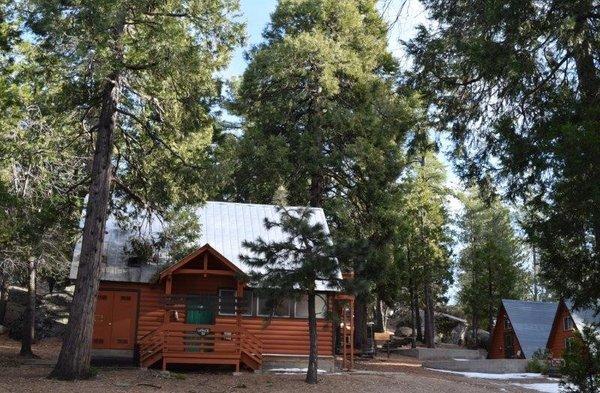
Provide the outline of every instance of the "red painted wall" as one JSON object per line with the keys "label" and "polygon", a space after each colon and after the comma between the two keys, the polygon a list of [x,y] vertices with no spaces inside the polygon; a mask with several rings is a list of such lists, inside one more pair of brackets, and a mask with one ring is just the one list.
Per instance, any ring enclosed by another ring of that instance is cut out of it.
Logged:
{"label": "red painted wall", "polygon": [[513,330],[507,331],[505,328],[505,321],[508,317],[504,308],[505,307],[501,307],[499,313],[493,333],[490,342],[490,346],[488,356],[491,359],[500,359],[507,358],[507,355],[505,351],[505,335],[509,333],[512,337],[514,349],[515,357],[520,357],[516,355],[522,352],[516,335]]}
{"label": "red painted wall", "polygon": [[569,311],[565,304],[561,300],[557,312],[549,338],[548,343],[548,348],[551,353],[552,358],[561,358],[566,347],[565,342],[568,338],[572,337],[575,331],[575,327],[571,330],[566,330],[564,322],[566,318],[571,316]]}

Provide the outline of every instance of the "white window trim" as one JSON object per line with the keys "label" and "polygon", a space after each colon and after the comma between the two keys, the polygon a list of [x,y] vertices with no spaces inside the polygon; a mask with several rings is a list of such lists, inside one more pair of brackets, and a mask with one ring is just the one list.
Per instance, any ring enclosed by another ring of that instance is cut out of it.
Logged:
{"label": "white window trim", "polygon": [[[327,298],[326,294],[321,294],[317,293],[315,295],[323,300],[325,308],[325,315],[321,316],[320,317],[318,312],[316,312],[316,318],[319,319],[326,319],[327,317],[327,308],[328,310],[327,303]],[[301,317],[297,316],[296,308],[297,306],[298,301],[294,299],[294,318],[301,319],[308,319],[308,316],[304,317]],[[302,295],[305,296],[307,295]]]}
{"label": "white window trim", "polygon": [[288,304],[287,311],[287,315],[283,316],[272,314],[274,315],[268,314],[261,314],[260,311],[260,296],[256,296],[256,315],[259,316],[264,317],[285,318],[290,318],[291,304],[291,303],[290,299],[286,299]]}

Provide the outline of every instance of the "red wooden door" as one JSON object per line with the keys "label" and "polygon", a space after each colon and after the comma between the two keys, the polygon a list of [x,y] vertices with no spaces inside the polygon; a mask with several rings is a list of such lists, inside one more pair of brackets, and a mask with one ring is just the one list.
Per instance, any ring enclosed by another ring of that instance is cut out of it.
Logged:
{"label": "red wooden door", "polygon": [[128,291],[99,291],[97,301],[93,333],[93,348],[102,349],[133,349],[135,341],[135,334],[137,310],[137,293]]}
{"label": "red wooden door", "polygon": [[94,317],[94,321],[92,347],[99,349],[109,349],[110,347],[112,324],[112,315],[114,292],[112,291],[99,291],[97,298],[96,309]]}
{"label": "red wooden door", "polygon": [[112,320],[111,345],[111,349],[134,349],[135,335],[137,308],[137,293],[124,291],[122,292],[114,292]]}

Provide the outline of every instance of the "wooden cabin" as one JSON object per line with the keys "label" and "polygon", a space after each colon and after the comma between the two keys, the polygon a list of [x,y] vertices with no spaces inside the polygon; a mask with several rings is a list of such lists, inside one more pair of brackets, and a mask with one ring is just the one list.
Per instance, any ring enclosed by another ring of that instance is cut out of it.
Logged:
{"label": "wooden cabin", "polygon": [[488,357],[492,359],[531,359],[536,350],[545,348],[558,303],[548,302],[534,302],[502,299],[496,323],[490,341]]}
{"label": "wooden cabin", "polygon": [[[273,221],[278,213],[275,206],[218,202],[209,202],[196,212],[201,226],[200,247],[176,263],[132,265],[125,250],[132,233],[120,229],[115,220],[108,220],[105,242],[103,272],[96,305],[93,335],[93,356],[111,357],[116,356],[134,359],[143,367],[160,366],[165,369],[172,364],[219,364],[233,365],[237,371],[242,366],[252,370],[260,368],[265,357],[307,357],[309,350],[307,298],[300,293],[298,299],[282,299],[275,309],[245,282],[250,269],[241,260],[239,255],[247,252],[242,246],[243,240],[253,241],[259,237],[271,241],[281,239],[285,235],[276,228],[266,229],[264,225],[265,217]],[[334,358],[336,329],[342,332],[344,353],[352,353],[353,313],[351,296],[341,294],[323,282],[317,282],[318,351],[320,358]],[[312,219],[322,223],[328,231],[323,209],[314,209]],[[76,278],[80,245],[76,248],[70,278]],[[332,314],[339,314],[343,320],[342,328],[332,322]],[[344,357],[345,362],[352,361]]]}
{"label": "wooden cabin", "polygon": [[575,331],[581,333],[585,326],[595,326],[597,330],[600,323],[600,315],[598,315],[591,309],[575,309],[572,302],[562,299],[559,303],[548,339],[547,343],[547,347],[553,359],[561,359],[565,350],[571,344]]}

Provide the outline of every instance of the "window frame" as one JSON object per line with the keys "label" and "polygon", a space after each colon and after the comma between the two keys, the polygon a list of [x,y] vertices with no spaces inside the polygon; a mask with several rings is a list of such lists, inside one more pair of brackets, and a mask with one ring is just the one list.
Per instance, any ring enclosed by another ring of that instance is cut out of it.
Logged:
{"label": "window frame", "polygon": [[[320,316],[320,312],[316,312],[316,318],[319,319],[326,319],[327,317],[328,307],[327,294],[316,293],[315,295],[323,300],[324,308],[324,315]],[[297,304],[300,300],[294,300],[294,305],[293,314],[294,318],[301,319],[308,319],[308,314],[306,317],[298,316],[297,315]],[[308,296],[305,294],[301,295],[301,299]],[[315,307],[316,309],[316,305],[315,303]]]}
{"label": "window frame", "polygon": [[[231,288],[221,288],[219,289],[218,290],[218,315],[227,316],[236,316],[235,309],[236,298],[235,294],[236,290]],[[221,311],[221,300],[222,296],[221,295],[222,291],[228,291],[233,292],[234,305],[234,309],[233,313],[225,313]]]}
{"label": "window frame", "polygon": [[[217,315],[226,316],[236,316],[235,307],[237,304],[236,289],[230,288],[218,288],[218,300],[219,302]],[[221,291],[232,291],[234,298],[234,311],[232,314],[226,313],[221,312]],[[244,290],[244,296],[246,293],[250,293],[250,302],[249,312],[240,314],[243,316],[253,316],[252,309],[253,302],[254,296],[252,290]]]}
{"label": "window frame", "polygon": [[287,298],[284,300],[287,301],[287,313],[286,315],[266,314],[262,314],[260,311],[260,301],[261,297],[260,296],[256,296],[256,316],[263,317],[285,318],[292,318],[290,317],[291,309],[291,299]]}
{"label": "window frame", "polygon": [[574,322],[573,318],[569,315],[563,318],[563,327],[564,331],[570,331],[574,330]]}

